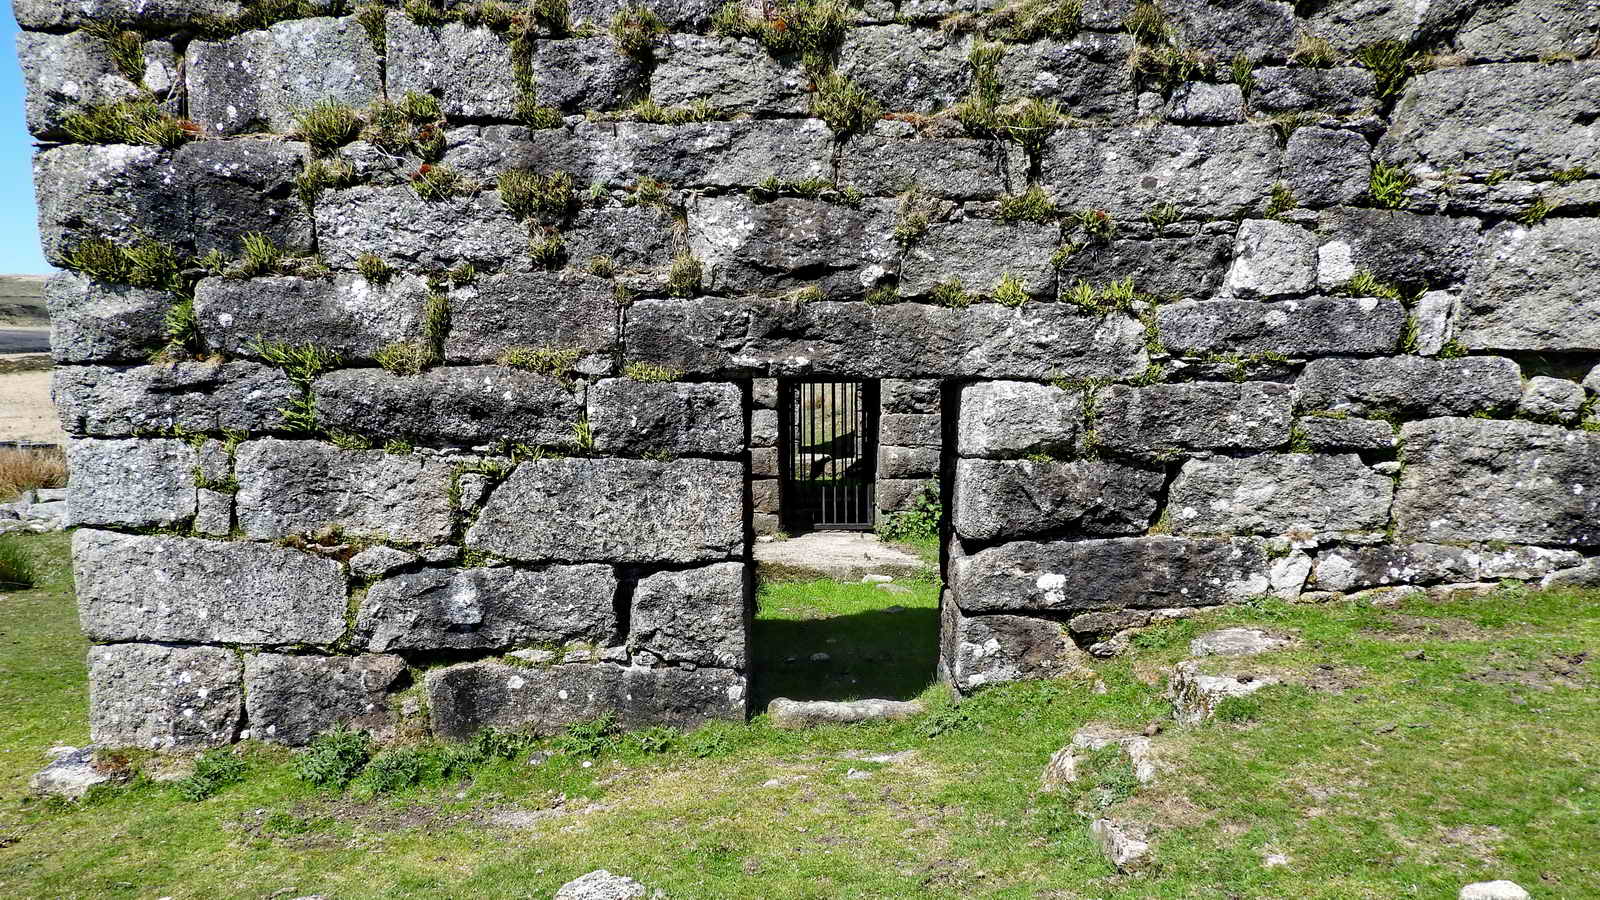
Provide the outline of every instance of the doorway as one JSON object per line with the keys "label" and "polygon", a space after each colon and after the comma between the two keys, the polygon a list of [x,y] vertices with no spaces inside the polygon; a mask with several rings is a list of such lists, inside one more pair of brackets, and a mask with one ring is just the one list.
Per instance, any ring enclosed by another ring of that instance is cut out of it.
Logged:
{"label": "doorway", "polygon": [[875,523],[875,479],[877,470],[879,389],[876,381],[782,379],[779,400],[780,442],[781,512],[784,529],[792,534],[820,530],[871,530]]}

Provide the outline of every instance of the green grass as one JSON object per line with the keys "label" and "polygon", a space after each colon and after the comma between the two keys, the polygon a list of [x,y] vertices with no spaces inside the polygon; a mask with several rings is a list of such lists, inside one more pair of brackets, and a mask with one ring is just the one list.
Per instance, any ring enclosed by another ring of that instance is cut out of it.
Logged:
{"label": "green grass", "polygon": [[[295,753],[248,743],[237,753],[244,769],[213,757],[205,791],[145,780],[66,806],[22,798],[48,746],[86,741],[84,644],[76,628],[63,534],[25,538],[48,565],[38,589],[0,594],[0,881],[6,897],[260,898],[282,891],[350,898],[548,897],[558,885],[596,867],[624,873],[681,898],[1344,898],[1451,897],[1467,881],[1509,877],[1540,897],[1595,898],[1600,875],[1592,840],[1600,821],[1599,595],[1509,590],[1485,599],[1388,611],[1352,604],[1294,606],[1268,601],[1149,631],[1129,657],[1096,663],[1104,694],[1070,681],[993,688],[953,709],[937,687],[922,692],[936,709],[912,722],[779,733],[764,721],[710,726],[687,735],[656,729],[631,738],[588,727],[540,744],[555,756],[529,766],[526,743],[511,740],[387,755],[339,792],[299,780]],[[1301,686],[1266,689],[1225,723],[1165,731],[1156,742],[1165,771],[1153,785],[1133,786],[1111,759],[1091,761],[1096,786],[1071,798],[1038,794],[1038,776],[1050,755],[1089,720],[1135,727],[1166,717],[1163,677],[1195,634],[1219,621],[1260,623],[1299,634],[1301,645],[1251,664],[1301,681]],[[756,637],[758,658],[797,654],[771,639],[812,633],[837,660],[850,648],[893,650],[883,664],[911,691],[929,675],[921,628],[876,628],[873,607],[892,601],[927,617],[933,592],[880,597],[855,585],[774,586],[763,593]],[[1155,868],[1141,874],[1119,875],[1097,857],[1087,837],[1083,814],[1102,811],[1153,828]],[[913,751],[899,763],[864,762],[859,752]],[[1266,852],[1287,853],[1289,866],[1263,867]],[[845,780],[849,768],[870,771],[869,779]],[[841,687],[837,676],[806,683]]]}
{"label": "green grass", "polygon": [[[932,581],[909,581],[910,594],[889,593],[873,584],[856,584],[819,580],[768,584],[760,591],[752,638],[755,652],[754,707],[763,710],[772,698],[844,700],[870,698],[911,699],[931,690],[937,653],[938,584]],[[826,652],[827,662],[813,662],[811,655]],[[902,608],[896,612],[884,611],[894,605]]]}

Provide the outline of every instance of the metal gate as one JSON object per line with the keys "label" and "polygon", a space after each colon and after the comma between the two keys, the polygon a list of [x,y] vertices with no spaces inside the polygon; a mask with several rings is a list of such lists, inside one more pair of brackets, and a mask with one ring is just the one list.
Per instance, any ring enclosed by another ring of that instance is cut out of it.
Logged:
{"label": "metal gate", "polygon": [[874,484],[877,457],[878,393],[876,381],[782,381],[780,416],[783,438],[780,462],[783,479],[781,502],[785,529],[792,531],[816,529],[871,529],[874,522]]}

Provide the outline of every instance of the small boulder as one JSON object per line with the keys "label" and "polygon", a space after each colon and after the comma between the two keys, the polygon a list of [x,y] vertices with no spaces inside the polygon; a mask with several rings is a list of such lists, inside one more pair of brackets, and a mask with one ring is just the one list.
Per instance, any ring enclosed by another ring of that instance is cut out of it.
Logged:
{"label": "small boulder", "polygon": [[646,886],[632,879],[602,870],[593,871],[563,885],[554,895],[553,900],[643,900],[647,895]]}
{"label": "small boulder", "polygon": [[1136,835],[1130,826],[1107,819],[1096,819],[1090,826],[1090,835],[1095,840],[1105,858],[1120,871],[1125,872],[1140,868],[1147,864],[1150,847],[1149,843]]}
{"label": "small boulder", "polygon": [[1462,887],[1458,895],[1458,900],[1529,900],[1530,894],[1516,883],[1506,880],[1472,883]]}
{"label": "small boulder", "polygon": [[768,711],[773,726],[780,729],[795,730],[831,724],[850,724],[862,722],[908,718],[920,714],[924,708],[920,701],[897,701],[878,699],[868,699],[853,701],[798,701],[776,697],[769,706]]}
{"label": "small boulder", "polygon": [[1153,745],[1150,737],[1097,724],[1089,724],[1079,729],[1073,736],[1070,743],[1053,754],[1042,775],[1040,790],[1049,794],[1077,781],[1081,756],[1114,744],[1119,746],[1133,767],[1136,779],[1142,784],[1154,780],[1157,771],[1153,756]]}
{"label": "small boulder", "polygon": [[1267,675],[1209,675],[1200,673],[1193,662],[1181,662],[1175,668],[1171,684],[1175,720],[1182,725],[1197,725],[1209,719],[1215,712],[1217,705],[1227,698],[1249,696],[1264,687],[1281,682],[1278,677]]}
{"label": "small boulder", "polygon": [[92,745],[81,748],[64,747],[52,749],[55,759],[44,769],[34,775],[30,781],[30,786],[37,794],[56,795],[75,800],[81,798],[95,785],[112,781],[112,776],[97,770],[94,765],[94,749]]}
{"label": "small boulder", "polygon": [[1259,628],[1232,627],[1209,632],[1193,639],[1190,644],[1190,654],[1197,657],[1212,656],[1249,656],[1284,649],[1293,645],[1294,641],[1289,638],[1275,636]]}

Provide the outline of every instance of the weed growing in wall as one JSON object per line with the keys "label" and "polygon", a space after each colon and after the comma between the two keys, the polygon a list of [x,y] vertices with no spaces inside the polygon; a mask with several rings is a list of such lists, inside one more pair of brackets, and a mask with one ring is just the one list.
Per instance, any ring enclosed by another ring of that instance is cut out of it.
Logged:
{"label": "weed growing in wall", "polygon": [[354,108],[331,98],[326,98],[295,114],[296,129],[317,156],[327,156],[360,137],[363,127],[361,116]]}
{"label": "weed growing in wall", "polygon": [[986,13],[959,13],[946,18],[940,27],[951,34],[972,32],[998,40],[1020,43],[1027,43],[1043,38],[1072,38],[1082,29],[1083,0],[1012,0]]}
{"label": "weed growing in wall", "polygon": [[498,364],[556,378],[567,379],[573,374],[574,367],[583,354],[579,348],[559,348],[515,346],[504,350],[497,360]]}
{"label": "weed growing in wall", "polygon": [[906,510],[885,516],[876,527],[877,534],[885,541],[925,542],[938,539],[942,507],[937,484],[931,482],[914,497]]}
{"label": "weed growing in wall", "polygon": [[137,31],[128,30],[120,19],[112,18],[86,23],[82,28],[84,33],[103,42],[107,55],[122,76],[136,85],[143,86],[145,59],[142,38]]}
{"label": "weed growing in wall", "polygon": [[920,186],[914,184],[901,195],[896,222],[892,235],[896,243],[903,249],[909,249],[927,233],[932,206],[922,195]]}
{"label": "weed growing in wall", "polygon": [[85,108],[66,117],[62,127],[72,142],[92,144],[132,144],[156,146],[171,149],[198,138],[200,134],[200,128],[190,121],[170,116],[151,99],[135,99]]}
{"label": "weed growing in wall", "polygon": [[625,366],[623,372],[626,377],[642,383],[654,383],[675,382],[681,380],[684,373],[680,370],[639,362],[634,362]]}
{"label": "weed growing in wall", "polygon": [[1099,209],[1085,209],[1073,214],[1071,221],[1076,227],[1080,229],[1091,239],[1103,242],[1107,242],[1116,236],[1117,228],[1117,223],[1115,219],[1109,212]]}
{"label": "weed growing in wall", "polygon": [[278,274],[285,254],[267,235],[259,232],[251,232],[242,236],[241,241],[243,255],[237,266],[228,273],[232,276],[246,278]]}
{"label": "weed growing in wall", "polygon": [[1178,221],[1181,217],[1182,213],[1175,204],[1169,202],[1152,206],[1146,212],[1146,220],[1158,230],[1162,229]]}
{"label": "weed growing in wall", "polygon": [[1379,162],[1372,167],[1369,184],[1369,199],[1374,207],[1390,209],[1402,209],[1408,204],[1404,193],[1415,184],[1415,177],[1401,167]]}
{"label": "weed growing in wall", "polygon": [[711,121],[717,118],[717,112],[705,98],[698,98],[686,106],[674,107],[663,107],[650,98],[645,98],[616,117],[647,123],[675,125]]}
{"label": "weed growing in wall", "polygon": [[172,245],[146,239],[124,246],[104,238],[94,238],[74,245],[65,253],[65,267],[105,282],[143,288],[181,292],[184,286],[180,273],[180,255]]}
{"label": "weed growing in wall", "polygon": [[1265,213],[1268,218],[1279,219],[1286,213],[1298,207],[1298,203],[1295,199],[1291,190],[1285,183],[1280,181],[1273,185]]}
{"label": "weed growing in wall", "polygon": [[310,209],[324,190],[347,187],[356,183],[357,176],[353,165],[343,160],[328,160],[313,158],[308,160],[305,167],[295,180],[296,188],[303,203]]}
{"label": "weed growing in wall", "polygon": [[1019,279],[1009,273],[1004,273],[993,292],[994,301],[1002,306],[1011,307],[1021,307],[1028,299],[1028,295]]}
{"label": "weed growing in wall", "polygon": [[1003,222],[1019,222],[1024,221],[1041,223],[1054,220],[1058,214],[1055,202],[1042,187],[1035,185],[1026,189],[1022,194],[1004,196],[1000,202],[999,217]]}
{"label": "weed growing in wall", "polygon": [[1230,78],[1233,83],[1239,86],[1244,99],[1248,101],[1256,85],[1254,70],[1257,61],[1247,53],[1241,52],[1236,54],[1230,64]]}
{"label": "weed growing in wall", "polygon": [[1339,54],[1329,41],[1302,29],[1296,36],[1295,46],[1289,57],[1291,63],[1314,68],[1327,68],[1335,66],[1339,61]]}
{"label": "weed growing in wall", "polygon": [[530,238],[529,254],[532,260],[546,270],[554,271],[563,265],[567,256],[565,240],[560,232],[554,228],[544,228]]}
{"label": "weed growing in wall", "polygon": [[1059,128],[1064,118],[1056,102],[1031,98],[1012,103],[1000,108],[998,112],[998,127],[1003,135],[1021,147],[1032,158],[1036,159],[1043,153],[1046,142]]}
{"label": "weed growing in wall", "polygon": [[1543,221],[1554,208],[1542,195],[1536,197],[1532,204],[1516,217],[1517,221],[1521,224],[1531,226]]}
{"label": "weed growing in wall", "polygon": [[704,271],[702,263],[692,255],[686,253],[675,256],[670,269],[667,284],[667,293],[673,297],[686,298],[695,296],[700,292]]}
{"label": "weed growing in wall", "polygon": [[355,264],[356,271],[365,279],[374,284],[380,285],[387,284],[394,274],[393,268],[381,257],[374,253],[365,252],[358,257]]}
{"label": "weed growing in wall", "polygon": [[936,284],[933,289],[931,299],[939,305],[951,308],[965,308],[973,302],[973,298],[959,277],[952,277]]}
{"label": "weed growing in wall", "polygon": [[1403,43],[1392,39],[1374,42],[1358,48],[1354,55],[1356,61],[1373,72],[1376,84],[1378,98],[1387,102],[1397,98],[1412,73],[1413,65],[1419,58]]}
{"label": "weed growing in wall", "polygon": [[655,43],[667,30],[665,23],[649,7],[635,3],[630,3],[617,12],[610,24],[610,33],[619,53],[648,64],[653,60]]}
{"label": "weed growing in wall", "polygon": [[763,16],[752,16],[743,4],[734,0],[723,6],[713,18],[713,32],[729,36],[754,38],[770,52],[778,55],[799,54],[808,68],[817,72],[826,67],[826,58],[837,48],[850,24],[851,14],[849,0],[782,0],[768,5]]}
{"label": "weed growing in wall", "polygon": [[662,208],[666,208],[669,196],[669,186],[649,176],[642,176],[629,190],[623,201],[626,206],[654,206]]}
{"label": "weed growing in wall", "polygon": [[375,356],[375,361],[384,369],[395,375],[407,376],[420,374],[429,363],[429,353],[427,348],[415,342],[398,342],[390,344],[379,350]]}
{"label": "weed growing in wall", "polygon": [[415,195],[425,201],[436,202],[473,192],[477,187],[450,167],[442,165],[422,164],[409,177],[409,183]]}
{"label": "weed growing in wall", "polygon": [[548,175],[541,175],[525,170],[509,170],[500,174],[498,181],[498,190],[502,200],[513,215],[520,219],[535,217],[556,218],[563,217],[576,206],[573,177],[568,173],[558,172]]}
{"label": "weed growing in wall", "polygon": [[849,78],[835,70],[830,70],[815,79],[816,89],[811,98],[811,112],[813,116],[823,119],[836,134],[842,136],[863,132],[881,115],[881,106]]}

